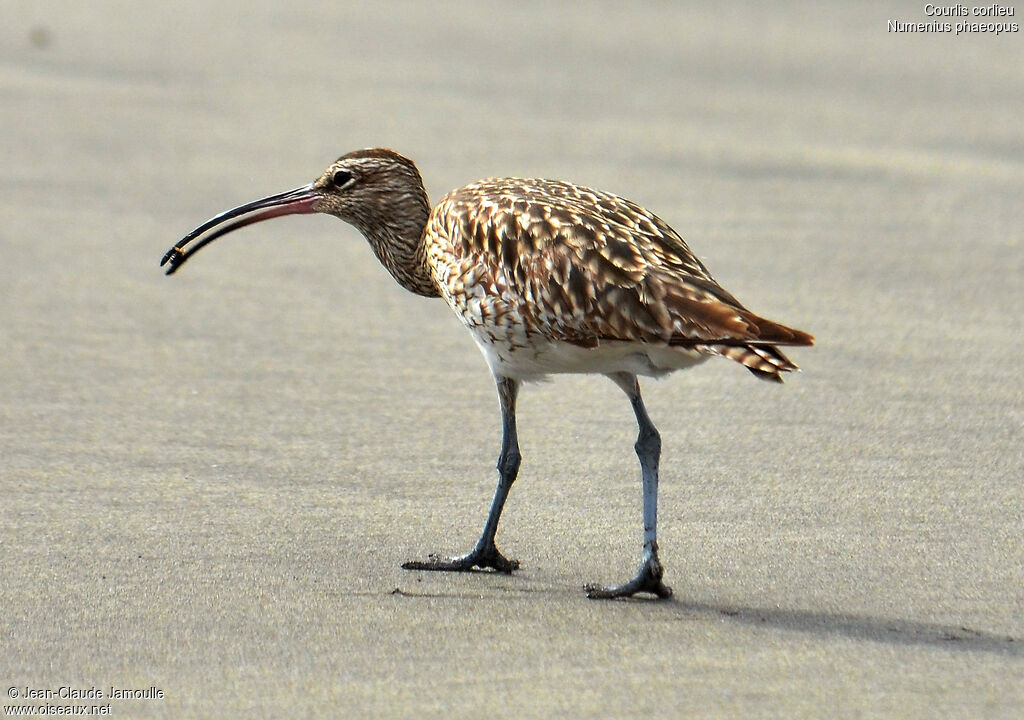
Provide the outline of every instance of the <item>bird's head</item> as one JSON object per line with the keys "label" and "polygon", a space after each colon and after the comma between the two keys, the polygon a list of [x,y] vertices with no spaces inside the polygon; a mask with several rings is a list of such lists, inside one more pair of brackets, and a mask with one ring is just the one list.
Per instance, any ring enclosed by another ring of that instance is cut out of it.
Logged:
{"label": "bird's head", "polygon": [[[266,197],[231,209],[217,215],[193,230],[164,255],[160,266],[168,265],[166,274],[172,274],[200,249],[214,240],[242,227],[271,218],[294,214],[324,213],[333,215],[353,225],[369,238],[377,251],[376,238],[401,238],[418,237],[424,226],[430,209],[419,171],[411,160],[390,149],[375,148],[350,152],[334,162],[313,182],[293,190]],[[186,245],[196,241],[186,252]]]}

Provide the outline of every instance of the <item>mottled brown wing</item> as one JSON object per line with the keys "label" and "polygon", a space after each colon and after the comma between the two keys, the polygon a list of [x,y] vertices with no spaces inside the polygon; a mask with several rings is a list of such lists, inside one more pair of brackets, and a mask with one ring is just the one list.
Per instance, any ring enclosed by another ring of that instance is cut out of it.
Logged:
{"label": "mottled brown wing", "polygon": [[560,182],[540,180],[501,179],[483,181],[454,192],[446,198],[458,223],[459,252],[504,278],[511,295],[523,299],[518,309],[527,323],[551,337],[590,347],[604,340],[656,342],[682,346],[768,344],[804,344],[804,334],[755,316],[718,285],[678,234],[661,219],[636,204],[617,196]]}

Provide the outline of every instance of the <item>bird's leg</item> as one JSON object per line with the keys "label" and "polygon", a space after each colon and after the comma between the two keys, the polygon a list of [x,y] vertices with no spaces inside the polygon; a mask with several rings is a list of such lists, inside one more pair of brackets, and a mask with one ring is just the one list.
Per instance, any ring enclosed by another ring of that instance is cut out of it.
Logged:
{"label": "bird's leg", "polygon": [[509,491],[516,478],[521,461],[516,428],[516,402],[519,386],[519,380],[503,377],[496,377],[497,386],[502,418],[502,445],[497,465],[499,480],[483,531],[474,549],[465,555],[453,558],[441,558],[433,556],[426,561],[410,561],[402,565],[404,569],[450,571],[467,571],[490,568],[503,573],[510,573],[519,567],[518,561],[505,558],[496,547],[495,537],[500,516]]}
{"label": "bird's leg", "polygon": [[636,377],[629,373],[615,373],[608,376],[629,396],[637,421],[639,430],[635,448],[640,462],[642,473],[644,537],[642,562],[636,576],[624,585],[606,587],[595,585],[586,585],[588,597],[601,599],[629,597],[637,593],[651,593],[660,598],[671,597],[672,589],[662,583],[663,568],[658,557],[658,547],[656,537],[658,470],[661,447],[661,439],[645,408]]}

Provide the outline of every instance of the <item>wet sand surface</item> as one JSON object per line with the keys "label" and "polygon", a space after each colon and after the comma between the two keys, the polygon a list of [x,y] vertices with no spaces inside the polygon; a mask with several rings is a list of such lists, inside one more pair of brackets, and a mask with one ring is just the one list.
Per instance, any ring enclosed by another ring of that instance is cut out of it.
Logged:
{"label": "wet sand surface", "polygon": [[[115,717],[1020,717],[1024,704],[1024,371],[1020,350],[1024,293],[1024,47],[1021,34],[889,32],[887,20],[927,22],[921,4],[743,5],[514,5],[199,3],[39,2],[7,6],[0,34],[0,298],[0,563],[0,673],[10,705],[69,704],[58,688],[159,690],[163,697],[90,699]],[[790,353],[804,371],[775,387],[722,360],[644,386],[648,407],[663,436],[660,541],[672,601],[589,602],[582,584],[627,580],[640,558],[641,517],[632,410],[604,377],[563,377],[523,388],[519,419],[523,462],[497,540],[523,567],[514,576],[403,572],[401,561],[470,548],[493,492],[500,426],[492,380],[471,339],[440,301],[412,297],[391,281],[355,230],[330,217],[287,218],[253,227],[209,247],[172,279],[156,267],[163,252],[193,226],[229,206],[306,183],[342,152],[380,144],[415,158],[435,199],[451,188],[493,174],[559,177],[623,194],[651,208],[678,229],[724,285],[756,312],[816,334],[818,346]]]}

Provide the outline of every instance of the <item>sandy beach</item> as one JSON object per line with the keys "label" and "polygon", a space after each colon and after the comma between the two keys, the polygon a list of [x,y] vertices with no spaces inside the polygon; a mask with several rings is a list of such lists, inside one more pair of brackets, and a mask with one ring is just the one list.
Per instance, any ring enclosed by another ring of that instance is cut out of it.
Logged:
{"label": "sandy beach", "polygon": [[[82,706],[120,718],[1020,718],[1024,714],[1024,34],[955,29],[958,18],[927,16],[924,4],[12,3],[0,24],[0,676],[5,708]],[[523,565],[515,574],[434,574],[401,570],[402,561],[469,550],[483,525],[501,430],[492,379],[471,338],[442,302],[406,294],[379,265],[357,231],[329,216],[284,218],[229,235],[168,279],[157,266],[185,232],[223,209],[312,181],[329,162],[350,149],[386,146],[417,160],[432,198],[484,176],[556,177],[626,195],[677,228],[718,280],[755,312],[813,333],[818,344],[789,354],[803,368],[779,387],[715,360],[686,373],[642,384],[663,441],[659,539],[671,601],[588,601],[584,583],[625,581],[636,570],[642,529],[634,415],[605,377],[561,377],[524,387],[519,400],[520,480],[512,490],[497,542]],[[953,22],[954,29],[907,30],[907,23]]]}

